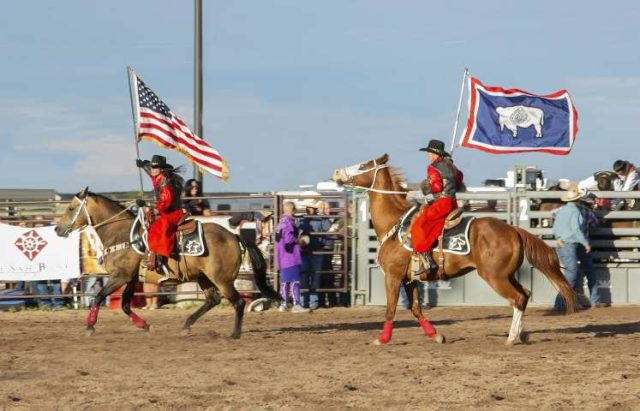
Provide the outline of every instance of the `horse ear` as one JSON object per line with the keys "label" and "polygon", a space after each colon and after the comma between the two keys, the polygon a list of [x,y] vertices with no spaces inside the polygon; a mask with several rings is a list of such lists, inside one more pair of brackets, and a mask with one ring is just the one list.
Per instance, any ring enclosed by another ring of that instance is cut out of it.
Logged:
{"label": "horse ear", "polygon": [[379,164],[385,164],[387,163],[389,159],[389,155],[386,153],[379,157],[380,158],[376,159],[376,163]]}
{"label": "horse ear", "polygon": [[89,187],[88,186],[80,192],[78,196],[81,199],[87,198],[86,197],[89,191]]}

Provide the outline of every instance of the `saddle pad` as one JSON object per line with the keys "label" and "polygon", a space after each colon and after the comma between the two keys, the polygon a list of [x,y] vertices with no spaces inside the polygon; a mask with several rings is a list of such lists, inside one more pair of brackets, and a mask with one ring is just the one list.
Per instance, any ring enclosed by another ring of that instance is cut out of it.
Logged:
{"label": "saddle pad", "polygon": [[177,238],[178,251],[180,255],[191,256],[200,256],[204,254],[206,250],[206,246],[203,235],[203,227],[201,222],[196,220],[196,230],[186,235],[178,231]]}
{"label": "saddle pad", "polygon": [[[188,235],[184,235],[178,231],[176,244],[179,255],[194,256],[202,256],[206,251],[206,247],[204,239],[202,223],[200,221],[196,221],[196,230]],[[147,233],[146,229],[142,230],[143,224],[142,217],[138,215],[131,227],[130,234],[130,242],[133,249],[140,255],[145,255],[148,248]]]}
{"label": "saddle pad", "polygon": [[471,223],[475,218],[471,216],[465,216],[459,224],[453,228],[444,231],[443,240],[443,252],[452,254],[465,255],[470,254],[470,244],[468,234]]}
{"label": "saddle pad", "polygon": [[[470,247],[468,235],[470,224],[475,218],[471,216],[464,216],[461,222],[452,229],[444,230],[443,245],[443,252],[452,254],[465,255],[470,254]],[[411,221],[413,217],[419,209],[419,206],[414,206],[401,218],[398,231],[398,240],[402,243],[403,247],[409,251],[413,252],[410,235],[409,236]]]}

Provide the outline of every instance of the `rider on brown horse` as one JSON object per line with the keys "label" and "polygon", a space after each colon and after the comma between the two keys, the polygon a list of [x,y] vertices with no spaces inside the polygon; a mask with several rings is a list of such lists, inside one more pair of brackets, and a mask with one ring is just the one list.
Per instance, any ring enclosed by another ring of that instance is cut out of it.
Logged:
{"label": "rider on brown horse", "polygon": [[147,258],[147,269],[153,271],[165,265],[172,252],[174,247],[178,223],[185,213],[181,206],[182,178],[177,174],[177,170],[167,163],[165,156],[154,155],[151,161],[136,159],[136,165],[145,170],[152,180],[156,201],[156,215],[155,219],[148,228],[148,238],[149,252]]}
{"label": "rider on brown horse", "polygon": [[457,208],[456,192],[463,183],[463,174],[454,165],[449,155],[445,150],[445,143],[436,139],[429,141],[427,146],[419,150],[427,152],[430,164],[427,169],[427,177],[420,185],[424,195],[432,194],[435,199],[430,205],[424,207],[413,222],[411,230],[412,245],[417,258],[419,253],[424,257],[426,267],[420,267],[419,258],[414,259],[414,269],[412,274],[414,278],[420,275],[425,268],[429,273],[438,268],[430,254],[435,242],[442,233],[447,215]]}

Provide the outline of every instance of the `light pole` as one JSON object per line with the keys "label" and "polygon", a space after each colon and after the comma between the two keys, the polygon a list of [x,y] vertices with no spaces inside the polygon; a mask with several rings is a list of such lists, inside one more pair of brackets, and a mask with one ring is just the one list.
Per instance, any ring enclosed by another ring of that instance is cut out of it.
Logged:
{"label": "light pole", "polygon": [[[194,0],[194,10],[195,14],[194,29],[194,131],[196,135],[204,139],[202,121],[203,100],[202,79],[202,0]],[[194,165],[194,171],[193,175],[196,180],[200,182],[202,188],[202,174],[196,165]]]}

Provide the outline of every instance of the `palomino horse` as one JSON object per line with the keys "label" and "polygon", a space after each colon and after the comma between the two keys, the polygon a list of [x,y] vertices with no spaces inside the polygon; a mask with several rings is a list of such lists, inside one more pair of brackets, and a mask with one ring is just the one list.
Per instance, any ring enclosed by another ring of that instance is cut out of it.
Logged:
{"label": "palomino horse", "polygon": [[[108,283],[96,296],[87,318],[87,335],[93,334],[100,306],[107,296],[126,284],[122,294],[121,307],[124,312],[138,328],[148,331],[149,325],[130,309],[142,257],[132,249],[129,243],[129,234],[135,218],[134,214],[118,203],[103,196],[89,192],[87,187],[72,200],[63,216],[59,220],[55,230],[59,236],[67,236],[71,231],[87,227],[93,227],[106,250],[113,251],[104,255],[104,265],[110,276]],[[241,242],[240,238],[218,224],[203,224],[207,252],[201,257],[181,257],[179,271],[185,275],[179,281],[197,281],[204,292],[206,301],[200,308],[188,317],[183,326],[183,331],[188,332],[197,319],[221,302],[220,294],[231,302],[235,309],[235,322],[231,338],[240,338],[245,303],[233,285],[238,274],[243,255],[241,246],[245,248],[249,254],[255,274],[256,285],[266,298],[279,299],[279,295],[266,283],[266,265],[263,257],[255,245]],[[175,270],[177,264],[172,260],[169,265]]]}
{"label": "palomino horse", "polygon": [[[506,343],[510,345],[523,340],[522,329],[522,318],[531,293],[516,280],[515,273],[522,263],[525,255],[533,266],[542,271],[564,298],[568,312],[574,312],[576,305],[575,294],[561,272],[558,259],[554,251],[541,240],[522,229],[511,226],[496,218],[487,217],[474,219],[469,230],[471,250],[469,255],[446,254],[445,270],[449,278],[461,276],[475,269],[482,278],[500,295],[508,300],[513,309],[512,323]],[[391,338],[400,286],[404,285],[411,307],[411,311],[422,327],[426,335],[441,343],[445,340],[424,317],[419,304],[416,283],[409,280],[410,253],[390,234],[399,220],[409,208],[406,198],[407,193],[400,183],[399,178],[387,166],[388,154],[380,158],[334,171],[333,180],[338,183],[366,189],[369,194],[371,219],[378,239],[382,241],[379,248],[378,260],[385,275],[385,285],[387,302],[386,319],[382,333],[373,344],[386,344]],[[434,256],[437,262],[439,252],[435,251]],[[429,280],[438,280],[433,273]]]}

